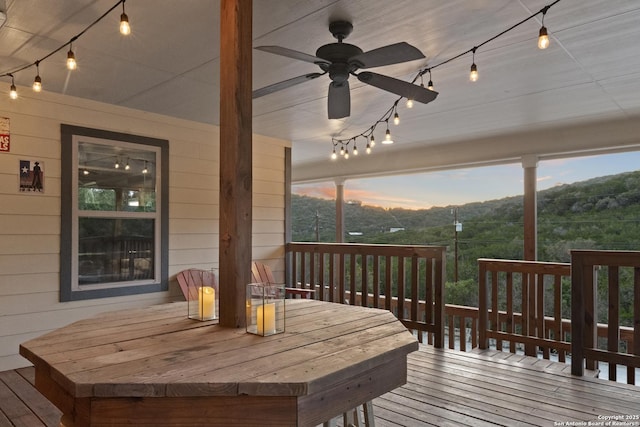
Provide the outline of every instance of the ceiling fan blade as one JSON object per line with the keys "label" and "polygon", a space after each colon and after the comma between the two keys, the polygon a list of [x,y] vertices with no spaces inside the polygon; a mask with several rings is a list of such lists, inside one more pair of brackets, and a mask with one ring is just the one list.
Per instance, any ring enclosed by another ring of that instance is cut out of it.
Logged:
{"label": "ceiling fan blade", "polygon": [[291,58],[299,60],[316,64],[325,63],[329,64],[327,61],[312,55],[290,49],[284,47],[276,46],[259,46],[254,48],[255,49]]}
{"label": "ceiling fan blade", "polygon": [[338,84],[333,82],[329,85],[328,98],[328,119],[338,119],[350,116],[350,90],[348,81]]}
{"label": "ceiling fan blade", "polygon": [[387,76],[371,72],[362,72],[357,74],[357,78],[364,83],[374,86],[412,100],[426,104],[432,101],[437,97],[438,93],[427,88]]}
{"label": "ceiling fan blade", "polygon": [[326,73],[309,73],[270,85],[253,91],[252,96],[253,99],[261,97],[275,92],[304,82],[310,80],[314,79],[321,76]]}
{"label": "ceiling fan blade", "polygon": [[359,64],[359,68],[370,68],[393,64],[415,60],[425,58],[421,51],[415,47],[405,42],[401,42],[393,44],[362,53],[350,58],[349,62],[356,62]]}

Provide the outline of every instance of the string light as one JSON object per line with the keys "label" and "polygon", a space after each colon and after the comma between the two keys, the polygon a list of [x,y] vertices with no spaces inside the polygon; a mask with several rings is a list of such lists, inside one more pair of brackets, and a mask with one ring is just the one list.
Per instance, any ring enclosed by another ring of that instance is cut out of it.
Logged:
{"label": "string light", "polygon": [[143,171],[142,169],[142,174],[147,174],[148,172],[147,162],[145,159],[145,165]]}
{"label": "string light", "polygon": [[17,89],[14,82],[14,77],[15,76],[11,75],[12,83],[11,81],[10,92],[10,98],[16,100],[18,97]]}
{"label": "string light", "polygon": [[119,159],[116,159],[116,161],[114,165],[115,170],[116,169],[119,169],[120,167]]}
{"label": "string light", "polygon": [[120,20],[120,33],[125,36],[130,34],[131,30],[129,22],[129,18],[125,12],[125,0],[123,0],[122,3],[122,12]]}
{"label": "string light", "polygon": [[400,120],[399,115],[396,110],[394,116],[394,120],[393,118],[394,125],[398,125],[400,124]]}
{"label": "string light", "polygon": [[542,25],[539,31],[538,44],[537,44],[539,49],[545,49],[549,46],[550,42],[546,27],[544,25],[544,18],[548,10],[549,6],[548,6],[542,9],[542,20],[541,25]]}
{"label": "string light", "polygon": [[[475,54],[476,50],[509,32],[517,27],[534,18],[539,14],[542,14],[542,27],[540,31],[538,40],[547,36],[547,40],[542,42],[548,48],[548,36],[544,21],[545,15],[550,8],[562,0],[555,0],[544,8],[508,28],[507,29],[467,50],[436,64],[420,70],[411,82],[414,83],[420,78],[420,86],[424,88],[423,77],[424,74],[429,73],[429,80],[427,86],[428,90],[434,90],[431,70],[458,59],[470,53],[473,53],[472,63],[469,76],[471,81],[477,81],[478,77],[478,68],[475,62]],[[377,121],[366,130],[355,137],[347,139],[341,139],[331,138],[335,148],[339,143],[343,146],[342,150],[353,140],[359,136],[370,137],[370,141],[367,145],[367,154],[370,153],[375,144],[373,133],[375,129],[380,123],[385,122],[387,126],[385,137],[384,144],[389,144],[393,143],[388,125],[388,122],[393,116],[395,124],[395,118],[398,114],[397,109],[397,105],[402,97],[400,97]],[[412,108],[414,103],[413,99],[407,97],[406,108]]]}
{"label": "string light", "polygon": [[387,126],[385,134],[385,138],[382,142],[383,144],[388,145],[393,144],[394,142],[391,136],[391,134],[390,130],[388,126],[388,122],[387,121]]}
{"label": "string light", "polygon": [[127,159],[127,163],[126,161],[125,167],[124,169],[128,171],[129,169],[130,171],[129,159]]}
{"label": "string light", "polygon": [[354,144],[353,155],[356,156],[358,155],[358,150],[354,139]]}
{"label": "string light", "polygon": [[[38,60],[11,71],[0,74],[0,77],[12,77],[12,87],[15,88],[14,79],[14,75],[20,72],[28,69],[32,67],[36,67],[36,75],[32,87],[35,92],[41,92],[42,88],[42,80],[39,74],[39,64],[65,48],[69,46],[67,54],[67,69],[72,70],[77,69],[77,61],[72,47],[72,43],[82,36],[87,31],[103,19],[121,4],[123,8],[123,12],[121,16],[121,31],[123,31],[123,27],[127,27],[126,34],[131,34],[128,17],[124,11],[124,6],[125,0],[119,0],[114,5],[79,33],[68,41]],[[17,90],[11,89],[9,93],[10,97],[17,97]]]}
{"label": "string light", "polygon": [[470,73],[469,78],[471,82],[475,82],[477,81],[479,76],[478,75],[477,65],[475,63],[475,53],[477,48],[475,46],[472,51],[473,55],[473,61],[470,69]]}
{"label": "string light", "polygon": [[39,74],[39,61],[36,61],[36,74],[32,87],[34,92],[41,92],[42,90],[42,82],[41,78]]}
{"label": "string light", "polygon": [[365,151],[366,151],[366,154],[370,154],[371,152],[371,147],[369,143],[367,143]]}
{"label": "string light", "polygon": [[70,46],[69,50],[67,54],[67,60],[66,64],[68,70],[76,70],[77,68],[77,64],[76,60],[75,55],[72,49],[72,42],[70,42],[69,45]]}
{"label": "string light", "polygon": [[335,146],[334,145],[333,151],[331,156],[332,160],[336,160],[337,158],[337,154],[335,150]]}

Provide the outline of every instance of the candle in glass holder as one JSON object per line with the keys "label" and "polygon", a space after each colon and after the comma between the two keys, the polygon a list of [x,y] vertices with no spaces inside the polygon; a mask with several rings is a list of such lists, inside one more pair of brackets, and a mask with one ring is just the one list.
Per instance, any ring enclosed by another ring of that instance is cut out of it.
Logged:
{"label": "candle in glass holder", "polygon": [[276,308],[275,303],[266,303],[257,307],[257,331],[258,335],[266,335],[275,334],[276,330]]}
{"label": "candle in glass holder", "polygon": [[198,313],[200,319],[208,319],[215,318],[215,288],[207,286],[203,286],[198,289]]}

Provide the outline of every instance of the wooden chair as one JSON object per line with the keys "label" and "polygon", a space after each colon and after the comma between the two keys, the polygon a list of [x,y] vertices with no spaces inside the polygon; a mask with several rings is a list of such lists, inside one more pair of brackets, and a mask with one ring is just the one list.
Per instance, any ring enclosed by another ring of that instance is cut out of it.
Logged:
{"label": "wooden chair", "polygon": [[[253,260],[251,269],[252,271],[252,281],[258,283],[271,283],[269,284],[277,283],[274,278],[270,267],[263,263]],[[309,299],[312,299],[315,292],[314,290],[305,288],[287,287],[285,289],[285,295],[293,298],[297,297]]]}
{"label": "wooden chair", "polygon": [[[218,292],[218,286],[215,274],[212,270],[197,269],[193,268],[191,269],[183,270],[176,275],[177,279],[183,294],[186,300],[193,300],[198,299],[197,290],[195,294],[194,291],[197,289],[193,285],[206,286],[210,286],[214,288],[217,294]],[[189,288],[192,292],[189,295]],[[191,288],[188,286],[192,284]]]}

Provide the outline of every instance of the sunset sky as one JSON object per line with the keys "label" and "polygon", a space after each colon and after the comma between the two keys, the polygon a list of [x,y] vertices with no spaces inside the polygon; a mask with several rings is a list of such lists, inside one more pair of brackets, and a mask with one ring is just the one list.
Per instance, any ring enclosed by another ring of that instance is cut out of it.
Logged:
{"label": "sunset sky", "polygon": [[[523,194],[523,174],[522,165],[516,164],[386,177],[346,180],[344,188],[346,200],[357,200],[367,205],[386,207],[400,207],[410,209],[428,208],[434,206],[448,206],[495,199]],[[559,184],[568,184],[592,178],[637,170],[640,166],[640,152],[625,153],[546,161],[540,161],[538,169],[538,189],[543,190]],[[294,194],[331,199],[335,199],[335,184],[331,182],[314,184],[298,185],[293,186]]]}

